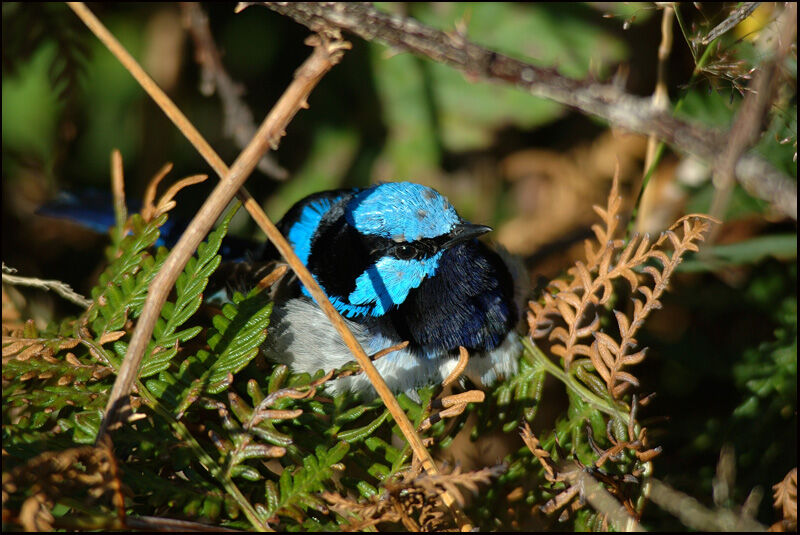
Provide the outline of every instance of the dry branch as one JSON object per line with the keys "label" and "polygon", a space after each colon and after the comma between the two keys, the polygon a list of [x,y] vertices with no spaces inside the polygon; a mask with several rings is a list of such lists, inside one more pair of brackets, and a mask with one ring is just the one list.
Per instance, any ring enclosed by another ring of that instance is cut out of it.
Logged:
{"label": "dry branch", "polygon": [[713,510],[706,507],[695,499],[673,488],[654,478],[649,481],[651,485],[649,498],[654,503],[677,518],[686,526],[692,529],[702,531],[766,531],[765,527],[755,520],[736,513],[728,509],[719,509]]}
{"label": "dry branch", "polygon": [[109,399],[106,418],[98,436],[102,436],[109,423],[109,415],[120,399],[129,393],[154,326],[169,292],[186,263],[197,247],[210,230],[216,220],[242,185],[264,153],[271,147],[276,146],[287,125],[297,112],[306,106],[307,97],[325,73],[340,60],[342,49],[342,44],[319,41],[309,59],[298,70],[292,83],[261,125],[256,136],[242,153],[202,206],[166,260],[162,268],[149,287],[148,296],[130,343],[128,351]]}
{"label": "dry branch", "polygon": [[638,522],[617,499],[585,470],[578,470],[571,472],[572,483],[578,486],[581,496],[598,512],[604,515],[618,531],[641,532],[647,531],[640,526]]}
{"label": "dry branch", "polygon": [[84,297],[76,292],[67,284],[63,282],[55,280],[45,280],[36,278],[13,275],[16,269],[8,267],[3,262],[2,267],[2,283],[12,285],[28,286],[42,289],[47,291],[52,290],[62,297],[86,309],[91,304],[91,300]]}
{"label": "dry branch", "polygon": [[[534,95],[572,107],[630,131],[656,137],[683,151],[706,161],[714,161],[728,137],[726,133],[701,127],[676,118],[653,106],[651,99],[634,96],[624,92],[620,87],[588,80],[575,80],[562,76],[554,69],[540,67],[476,45],[457,32],[445,32],[427,26],[413,19],[384,13],[365,3],[323,2],[311,3],[265,2],[266,7],[291,18],[315,31],[331,31],[330,26],[351,32],[368,41],[379,41],[395,49],[414,53],[461,70],[470,78],[478,77],[511,84]],[[797,184],[753,152],[738,158],[735,168],[737,178],[749,192],[772,203],[787,216],[797,219]]]}
{"label": "dry branch", "polygon": [[[226,135],[232,138],[240,149],[244,149],[257,130],[252,112],[242,99],[243,88],[232,79],[225,69],[219,52],[210,29],[208,17],[201,6],[195,2],[181,2],[180,5],[185,25],[188,29],[193,39],[195,47],[195,58],[201,69],[201,93],[208,97],[216,90],[221,101],[224,120],[223,129]],[[269,154],[264,154],[258,164],[258,169],[267,175],[278,180],[286,180],[289,175]]]}
{"label": "dry branch", "polygon": [[[565,483],[567,487],[542,506],[541,510],[546,514],[550,514],[565,506],[576,497],[581,497],[572,503],[569,509],[573,511],[583,506],[583,502],[588,502],[597,512],[601,514],[619,530],[640,532],[645,531],[638,523],[638,519],[633,517],[626,507],[622,504],[591,475],[585,466],[576,461],[561,461],[558,466],[548,452],[542,448],[539,441],[526,422],[521,429],[521,437],[531,452],[544,468],[544,477],[551,483],[560,482]],[[600,465],[595,463],[595,467]]]}

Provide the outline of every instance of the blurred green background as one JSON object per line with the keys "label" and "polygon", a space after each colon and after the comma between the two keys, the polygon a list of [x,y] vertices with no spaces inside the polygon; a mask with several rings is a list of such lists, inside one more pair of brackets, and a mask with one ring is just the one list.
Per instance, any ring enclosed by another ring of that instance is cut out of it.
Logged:
{"label": "blurred green background", "polygon": [[[494,238],[525,259],[533,284],[563,272],[581,254],[581,241],[596,218],[590,205],[604,202],[617,161],[629,209],[643,168],[646,140],[508,86],[473,80],[448,67],[349,36],[353,47],[312,93],[309,107],[293,120],[274,157],[290,178],[278,181],[256,170],[246,186],[275,220],[304,195],[325,189],[366,185],[381,180],[408,180],[431,185],[446,195],[466,219],[495,226]],[[739,473],[731,503],[740,503],[755,485],[764,491],[759,520],[772,523],[770,488],[797,464],[796,366],[797,348],[796,224],[737,187],[715,249],[720,261],[712,272],[706,263],[689,262],[640,342],[651,347],[648,359],[637,368],[644,392],[658,393],[643,415],[653,441],[665,448],[655,462],[656,475],[709,505],[716,460],[723,443],[734,445]],[[2,260],[24,275],[63,280],[85,294],[96,278],[107,239],[70,224],[35,215],[36,208],[63,190],[108,189],[111,149],[122,151],[127,196],[140,199],[149,179],[167,161],[175,164],[165,183],[200,172],[212,178],[179,194],[176,212],[190,218],[217,179],[208,166],[131,77],[64,4],[3,3],[2,100]],[[436,28],[463,32],[472,41],[578,78],[620,76],[630,93],[650,96],[655,85],[661,13],[653,4],[403,3],[377,5],[380,9],[412,16]],[[177,4],[120,3],[89,6],[177,104],[228,164],[242,150],[224,131],[224,114],[218,95],[203,96],[194,47]],[[302,44],[308,29],[257,5],[235,15],[230,4],[203,4],[226,71],[243,88],[242,97],[259,123],[311,50]],[[722,129],[729,126],[741,101],[746,73],[768,54],[764,38],[779,9],[767,3],[737,29],[725,35],[708,68],[688,84],[696,64],[688,42],[674,23],[675,41],[666,67],[671,103],[683,99],[682,116]],[[641,211],[638,227],[657,233],[682,214],[707,211],[714,192],[707,166],[668,151],[652,180],[656,208]],[[768,129],[757,149],[777,167],[796,179],[796,59],[785,65],[789,82],[770,112]],[[728,14],[731,5],[679,6],[689,37],[703,35]],[[25,290],[26,311],[41,323],[75,310],[41,291]],[[232,224],[235,233],[261,240],[261,234],[242,212]],[[678,521],[650,509],[650,527],[666,529]]]}

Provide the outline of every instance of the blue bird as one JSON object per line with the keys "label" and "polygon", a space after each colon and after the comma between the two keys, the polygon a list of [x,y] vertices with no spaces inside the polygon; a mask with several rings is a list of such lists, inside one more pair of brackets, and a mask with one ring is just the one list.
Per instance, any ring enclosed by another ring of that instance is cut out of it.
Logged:
{"label": "blue bird", "polygon": [[[490,386],[498,378],[516,373],[521,344],[515,328],[522,314],[528,281],[521,264],[501,249],[494,250],[475,238],[492,229],[464,221],[449,202],[435,190],[415,183],[382,183],[365,189],[343,189],[315,193],[297,202],[277,224],[369,355],[407,340],[410,345],[376,360],[376,367],[394,392],[404,392],[416,399],[415,388],[441,382],[456,367],[460,345],[469,350],[470,360],[464,374],[478,385]],[[292,277],[283,282],[275,292],[275,304],[263,349],[268,358],[289,365],[296,373],[339,368],[354,359],[339,335],[299,281]],[[249,291],[280,257],[272,244],[258,244],[228,236],[220,252],[225,262],[212,276],[205,293],[208,300],[223,298],[227,290]],[[110,195],[90,192],[79,195],[64,195],[38,210],[43,215],[66,218],[103,232],[114,222]],[[333,394],[349,391],[371,398],[375,393],[364,374],[333,380],[326,388]],[[176,217],[162,232],[163,245],[172,246],[186,226]]]}
{"label": "blue bird", "polygon": [[[405,392],[416,398],[415,388],[443,381],[456,366],[461,345],[469,351],[470,359],[464,375],[478,385],[490,385],[498,378],[516,373],[521,344],[515,328],[521,315],[526,287],[522,268],[506,254],[494,250],[475,238],[492,229],[464,221],[447,199],[431,188],[413,183],[383,183],[364,189],[334,190],[313,194],[297,202],[277,225],[340,313],[368,355],[407,340],[410,345],[376,360],[375,365],[393,392]],[[306,289],[296,279],[288,284],[294,287],[276,300],[263,350],[268,358],[288,365],[296,373],[339,368],[354,358]],[[326,388],[333,394],[350,391],[370,397],[375,394],[364,374],[337,379]]]}

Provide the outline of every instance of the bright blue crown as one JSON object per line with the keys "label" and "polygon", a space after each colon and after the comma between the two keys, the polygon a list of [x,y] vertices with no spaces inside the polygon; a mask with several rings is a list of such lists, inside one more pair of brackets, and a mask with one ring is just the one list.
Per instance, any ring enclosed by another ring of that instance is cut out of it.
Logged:
{"label": "bright blue crown", "polygon": [[461,221],[452,205],[442,196],[431,188],[416,183],[400,182],[379,184],[356,194],[347,206],[346,213],[347,221],[362,233],[382,236],[397,241],[413,241],[425,238],[433,238],[447,234]]}

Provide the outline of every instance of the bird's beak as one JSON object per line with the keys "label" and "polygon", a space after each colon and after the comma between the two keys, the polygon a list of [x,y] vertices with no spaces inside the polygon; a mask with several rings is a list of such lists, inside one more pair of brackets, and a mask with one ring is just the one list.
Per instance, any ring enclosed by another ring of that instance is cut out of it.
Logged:
{"label": "bird's beak", "polygon": [[487,226],[468,223],[464,222],[456,225],[450,233],[450,239],[444,243],[443,248],[448,248],[486,233],[492,230],[492,228]]}

